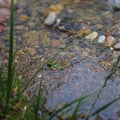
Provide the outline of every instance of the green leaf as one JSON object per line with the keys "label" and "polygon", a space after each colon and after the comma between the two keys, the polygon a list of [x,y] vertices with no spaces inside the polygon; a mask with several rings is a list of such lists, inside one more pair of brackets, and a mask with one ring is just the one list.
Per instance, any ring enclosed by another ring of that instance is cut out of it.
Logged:
{"label": "green leaf", "polygon": [[71,120],[77,120],[77,112],[78,112],[80,107],[81,101],[79,101],[72,115]]}
{"label": "green leaf", "polygon": [[60,69],[60,70],[65,68],[59,64],[61,63],[57,62],[59,61],[55,61],[51,63],[51,67],[58,69]]}

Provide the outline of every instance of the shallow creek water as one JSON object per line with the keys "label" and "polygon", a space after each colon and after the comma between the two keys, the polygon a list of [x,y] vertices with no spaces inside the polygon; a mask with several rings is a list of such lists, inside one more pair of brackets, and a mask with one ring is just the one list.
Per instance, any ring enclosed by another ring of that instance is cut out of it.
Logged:
{"label": "shallow creek water", "polygon": [[[109,33],[109,34],[117,32],[116,39],[119,38],[119,33],[120,29],[119,27],[120,19],[119,21],[120,12],[115,13],[111,11],[107,5],[103,1],[93,0],[88,0],[80,2],[74,2],[75,0],[67,2],[63,7],[62,11],[59,13],[58,18],[62,20],[59,25],[56,27],[47,28],[43,23],[46,17],[46,13],[49,7],[52,5],[58,4],[63,5],[63,0],[25,0],[19,0],[15,14],[15,47],[16,55],[15,60],[17,68],[17,72],[21,74],[23,78],[29,78],[44,62],[48,60],[51,55],[67,45],[78,38],[76,38],[76,33],[78,37],[79,36],[86,35],[94,31],[97,31],[99,35]],[[117,59],[120,54],[120,51],[112,50],[106,47],[102,44],[97,43],[97,39],[93,40],[86,40],[83,36],[80,41],[76,43],[63,52],[53,60],[59,62],[64,68],[63,70],[51,69],[47,66],[45,68],[42,73],[43,73],[43,83],[47,91],[45,95],[46,100],[45,107],[48,111],[52,109],[56,108],[57,105],[61,106],[84,95],[94,92],[96,92],[94,95],[87,99],[81,108],[81,111],[83,114],[89,111],[90,107],[94,100],[97,93],[100,89],[104,83],[105,77],[110,74],[110,72],[112,65]],[[115,98],[120,95],[120,70],[118,67],[118,70],[114,76],[113,80],[110,79],[107,84],[100,96],[93,110],[94,111]],[[120,101],[118,101],[99,114],[105,120],[120,120]],[[8,38],[8,34],[9,28],[7,24],[6,25],[5,30],[0,33],[1,37],[0,46],[0,56],[1,54],[0,62],[6,65],[7,56],[7,52],[9,43]],[[31,85],[29,90],[32,96],[36,95],[38,89],[39,83],[39,78],[37,77]],[[76,32],[74,36],[74,32],[70,33],[72,30]],[[92,120],[96,118],[91,118]]]}

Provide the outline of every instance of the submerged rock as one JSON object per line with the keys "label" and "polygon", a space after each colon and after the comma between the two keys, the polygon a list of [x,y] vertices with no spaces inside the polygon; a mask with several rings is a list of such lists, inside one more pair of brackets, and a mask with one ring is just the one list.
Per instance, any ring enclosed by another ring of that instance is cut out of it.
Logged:
{"label": "submerged rock", "polygon": [[[11,0],[0,0],[0,23],[3,23],[8,21],[10,16],[10,6]],[[14,6],[17,2],[17,0],[14,0]]]}
{"label": "submerged rock", "polygon": [[119,50],[120,50],[120,41],[118,44],[117,42],[114,46],[114,49]]}
{"label": "submerged rock", "polygon": [[7,22],[9,19],[10,13],[10,9],[8,8],[0,8],[0,23]]}
{"label": "submerged rock", "polygon": [[[5,7],[10,8],[10,6],[11,0],[0,0],[0,6],[7,8]],[[14,6],[17,2],[17,0],[14,0]]]}
{"label": "submerged rock", "polygon": [[116,12],[116,10],[120,10],[120,0],[106,0],[109,6],[111,6]]}

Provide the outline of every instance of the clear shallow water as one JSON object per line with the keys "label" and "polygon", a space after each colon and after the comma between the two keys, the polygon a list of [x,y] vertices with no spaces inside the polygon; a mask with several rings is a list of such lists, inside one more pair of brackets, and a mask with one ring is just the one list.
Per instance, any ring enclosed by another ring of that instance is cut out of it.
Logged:
{"label": "clear shallow water", "polygon": [[[92,58],[86,58],[80,61],[80,62],[70,69],[66,70],[63,73],[62,71],[58,73],[54,72],[51,74],[47,73],[47,77],[45,77],[46,82],[48,82],[52,80],[52,83],[50,83],[54,86],[51,91],[49,91],[46,105],[47,108],[52,109],[56,107],[58,105],[64,105],[64,104],[72,101],[87,94],[99,91],[99,90],[102,86],[104,83],[104,79],[108,74],[108,72],[101,69],[101,68],[96,61],[91,59]],[[109,102],[115,98],[120,94],[120,83],[119,78],[116,78],[114,81],[110,80],[108,81],[107,85],[104,89],[93,110],[93,111],[96,110]],[[114,120],[118,119],[119,120],[119,118],[117,118],[117,113],[120,108],[120,101],[118,101],[112,105],[108,108],[99,114],[106,120],[109,118],[113,118]],[[93,102],[95,98],[96,94],[85,100],[85,104],[82,107],[82,111],[86,112],[89,111],[90,107]],[[55,82],[58,78],[59,80],[58,84],[63,84],[59,87],[58,88],[56,83],[55,85]],[[48,89],[49,90],[50,90],[51,86],[47,85],[49,86]],[[96,68],[98,70],[95,72]],[[91,120],[93,119],[92,117]]]}

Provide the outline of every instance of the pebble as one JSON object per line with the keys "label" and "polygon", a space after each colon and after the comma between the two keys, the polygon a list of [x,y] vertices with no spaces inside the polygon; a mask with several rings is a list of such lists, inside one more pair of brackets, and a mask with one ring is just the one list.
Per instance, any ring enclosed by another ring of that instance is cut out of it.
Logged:
{"label": "pebble", "polygon": [[120,0],[107,0],[108,5],[112,7],[113,8],[119,8],[120,10]]}
{"label": "pebble", "polygon": [[98,39],[98,43],[104,43],[105,41],[105,36],[104,35],[100,35]]}
{"label": "pebble", "polygon": [[56,19],[55,26],[58,26],[60,24],[61,20],[60,19]]}
{"label": "pebble", "polygon": [[115,42],[116,44],[116,39],[112,36],[108,36],[105,40],[105,45],[106,47],[110,47],[114,46]]}
{"label": "pebble", "polygon": [[[11,3],[11,0],[0,0],[0,7],[7,8],[9,8]],[[17,2],[17,0],[14,0],[14,6]]]}
{"label": "pebble", "polygon": [[50,12],[46,19],[45,18],[44,24],[50,26],[54,24],[56,20],[56,13],[54,12]]}
{"label": "pebble", "polygon": [[120,50],[120,42],[118,43],[116,43],[113,47],[115,48],[113,49]]}
{"label": "pebble", "polygon": [[10,13],[10,9],[8,8],[0,8],[0,23],[7,22],[9,19]]}
{"label": "pebble", "polygon": [[91,33],[84,38],[88,39],[93,40],[98,37],[98,32],[95,31]]}
{"label": "pebble", "polygon": [[116,30],[113,32],[113,36],[116,37],[120,37],[120,30]]}

